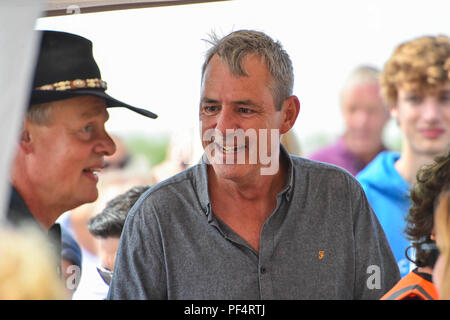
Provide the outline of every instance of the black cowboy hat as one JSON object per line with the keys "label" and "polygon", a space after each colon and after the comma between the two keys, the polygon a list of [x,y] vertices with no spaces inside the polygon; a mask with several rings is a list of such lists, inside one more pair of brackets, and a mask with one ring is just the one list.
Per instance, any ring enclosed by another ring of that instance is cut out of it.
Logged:
{"label": "black cowboy hat", "polygon": [[29,105],[37,104],[81,96],[89,95],[99,97],[105,99],[107,107],[124,107],[150,118],[157,118],[157,115],[145,109],[134,107],[113,98],[105,93],[106,88],[106,83],[101,78],[100,71],[94,59],[92,51],[92,41],[77,35],[63,32],[51,31],[41,31],[41,42],[39,55],[34,76],[33,87]]}

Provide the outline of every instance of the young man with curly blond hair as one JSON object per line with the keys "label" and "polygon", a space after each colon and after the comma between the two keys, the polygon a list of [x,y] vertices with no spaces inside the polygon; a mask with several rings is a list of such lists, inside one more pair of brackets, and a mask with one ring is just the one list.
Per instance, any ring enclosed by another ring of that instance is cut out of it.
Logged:
{"label": "young man with curly blond hair", "polygon": [[411,188],[414,184],[418,170],[425,165],[432,163],[435,157],[445,154],[450,148],[450,38],[446,36],[425,36],[400,44],[386,64],[381,76],[381,85],[382,93],[390,107],[391,114],[397,122],[403,136],[402,148],[401,153],[391,152],[383,152],[372,161],[357,177],[362,185],[371,204],[386,234],[399,266],[402,276],[407,275],[411,267],[405,255],[405,250],[410,244],[404,232],[406,224],[405,218],[411,205],[411,201],[408,196]]}

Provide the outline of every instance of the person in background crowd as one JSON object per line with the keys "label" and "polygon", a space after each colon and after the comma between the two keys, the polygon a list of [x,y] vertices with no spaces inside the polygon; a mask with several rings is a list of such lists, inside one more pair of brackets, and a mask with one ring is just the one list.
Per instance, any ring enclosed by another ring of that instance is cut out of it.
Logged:
{"label": "person in background crowd", "polygon": [[341,94],[341,111],[345,124],[345,130],[342,136],[332,145],[319,150],[308,156],[312,160],[334,164],[347,170],[352,174],[356,176],[368,163],[372,161],[377,154],[386,149],[383,143],[383,130],[389,118],[389,110],[381,97],[379,81],[379,72],[376,68],[366,65],[355,68],[347,79]]}
{"label": "person in background crowd", "polygon": [[411,204],[409,197],[410,191],[415,182],[417,172],[422,166],[433,163],[435,157],[445,154],[450,148],[450,38],[446,36],[426,36],[402,43],[395,50],[383,69],[381,76],[381,82],[382,94],[390,107],[392,116],[397,122],[403,136],[401,153],[386,151],[379,154],[357,177],[386,234],[400,269],[402,276],[406,276],[412,267],[404,254],[410,243],[404,233],[406,223],[405,219]]}
{"label": "person in background crowd", "polygon": [[416,181],[410,193],[410,198],[412,202],[409,212],[406,218],[407,223],[405,231],[407,237],[412,243],[413,253],[410,249],[405,252],[406,257],[415,264],[415,268],[400,280],[398,284],[385,295],[382,299],[422,299],[426,300],[433,299],[438,299],[437,290],[433,284],[432,275],[433,269],[438,255],[438,251],[435,242],[434,230],[438,227],[433,218],[437,201],[440,193],[450,186],[450,152],[445,156],[437,157],[433,163],[424,167],[418,172]]}
{"label": "person in background crowd", "polygon": [[101,264],[101,246],[100,239],[94,236],[89,232],[88,225],[89,220],[103,210],[107,203],[110,200],[134,186],[150,182],[151,176],[151,171],[146,162],[133,152],[123,136],[112,135],[112,138],[116,145],[116,152],[114,155],[105,157],[105,166],[101,173],[99,173],[100,182],[98,186],[99,192],[99,198],[94,202],[82,205],[64,214],[60,220],[61,225],[69,230],[80,245],[83,257],[82,268],[83,272],[80,279],[76,290],[73,295],[73,300],[100,300],[106,298],[108,287],[103,280],[99,277],[98,268]]}
{"label": "person in background crowd", "polygon": [[0,227],[0,300],[64,300],[69,298],[59,277],[55,271],[55,266],[57,258],[55,253],[48,245],[48,241],[35,224],[23,224],[18,228]]}
{"label": "person in background crowd", "polygon": [[88,229],[91,234],[99,240],[99,252],[98,254],[102,265],[97,269],[100,275],[107,285],[109,285],[111,280],[115,262],[116,255],[122,230],[128,213],[138,199],[150,186],[148,185],[142,185],[133,187],[124,193],[117,196],[108,202],[101,213],[91,218],[88,223]]}
{"label": "person in background crowd", "polygon": [[299,99],[292,94],[294,74],[290,58],[279,42],[260,32],[241,29],[220,39],[213,38],[203,66],[199,112],[203,148],[205,152],[201,162],[154,186],[144,193],[128,214],[121,237],[108,298],[115,299],[378,299],[400,279],[398,268],[386,238],[359,185],[353,176],[341,168],[290,155],[280,143],[280,137],[293,127],[300,110]]}
{"label": "person in background crowd", "polygon": [[[90,220],[105,208],[108,202],[135,186],[145,184],[150,181],[150,171],[144,172],[139,171],[142,175],[137,175],[133,168],[128,167],[134,161],[130,161],[125,167],[118,167],[110,166],[100,174],[101,182],[99,185],[99,197],[95,202],[83,205],[65,214],[60,224],[72,231],[75,238],[79,243],[83,254],[82,275],[77,288],[73,295],[73,300],[100,300],[106,298],[108,287],[99,276],[98,271],[98,267],[102,265],[101,257],[102,253],[102,243],[101,238],[94,236],[89,230],[88,225]],[[109,160],[107,156],[105,160]]]}

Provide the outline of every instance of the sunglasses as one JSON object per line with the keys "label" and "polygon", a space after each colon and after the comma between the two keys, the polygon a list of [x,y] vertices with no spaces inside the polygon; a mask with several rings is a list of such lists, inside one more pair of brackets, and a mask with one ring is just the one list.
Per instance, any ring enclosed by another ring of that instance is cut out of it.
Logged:
{"label": "sunglasses", "polygon": [[107,269],[103,267],[97,267],[97,270],[101,277],[104,282],[109,286],[112,280],[113,271]]}

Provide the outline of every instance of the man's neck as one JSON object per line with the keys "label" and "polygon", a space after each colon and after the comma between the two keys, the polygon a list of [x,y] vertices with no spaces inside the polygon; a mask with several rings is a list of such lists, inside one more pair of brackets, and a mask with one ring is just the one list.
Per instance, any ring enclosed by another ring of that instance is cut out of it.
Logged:
{"label": "man's neck", "polygon": [[280,166],[277,173],[273,175],[255,175],[250,178],[234,179],[235,180],[222,179],[216,175],[212,167],[213,166],[208,166],[208,181],[210,192],[211,193],[217,192],[222,197],[229,197],[238,201],[259,201],[262,199],[274,198],[282,189],[286,183],[287,171],[287,165],[280,161]]}
{"label": "man's neck", "polygon": [[212,167],[208,165],[208,185],[212,209],[215,215],[219,218],[239,235],[257,252],[259,248],[260,233],[264,223],[276,207],[277,200],[276,196],[283,188],[286,182],[287,172],[286,165],[281,164],[277,174],[271,176],[259,175],[246,180],[240,179],[240,181],[233,180],[221,179],[216,175]]}
{"label": "man's neck", "polygon": [[37,222],[38,222],[42,229],[46,231],[55,223],[56,219],[62,212],[59,210],[43,204],[43,201],[39,197],[35,191],[30,186],[31,184],[12,178],[12,184],[19,194],[25,203],[27,207]]}
{"label": "man's neck", "polygon": [[403,178],[407,181],[410,186],[413,186],[416,182],[417,176],[417,172],[425,165],[432,164],[436,155],[427,155],[414,153],[410,148],[404,147],[401,154],[400,158],[395,162],[395,168]]}
{"label": "man's neck", "polygon": [[433,271],[433,269],[432,268],[427,266],[428,267],[419,267],[417,271],[421,273],[424,273],[432,275]]}

